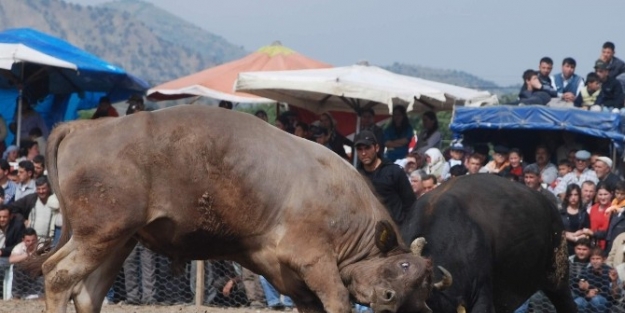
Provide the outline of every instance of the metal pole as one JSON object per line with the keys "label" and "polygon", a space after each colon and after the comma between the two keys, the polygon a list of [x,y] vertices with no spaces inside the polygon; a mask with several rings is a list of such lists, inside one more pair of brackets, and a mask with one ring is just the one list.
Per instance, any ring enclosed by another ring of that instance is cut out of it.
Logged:
{"label": "metal pole", "polygon": [[16,139],[16,147],[20,147],[21,136],[22,120],[22,113],[23,99],[24,77],[24,62],[22,62],[21,65],[21,79],[19,87],[19,98],[17,114]]}
{"label": "metal pole", "polygon": [[202,306],[204,300],[205,280],[205,269],[204,267],[205,261],[201,260],[197,260],[199,261],[196,261],[196,272],[195,305],[198,306]]}
{"label": "metal pole", "polygon": [[[352,150],[353,166],[356,167],[357,165],[358,160],[357,157],[357,152],[356,147],[357,146],[353,145]],[[355,140],[355,136],[357,136],[360,131],[360,120],[361,118],[359,113],[357,113],[356,130],[354,138]]]}

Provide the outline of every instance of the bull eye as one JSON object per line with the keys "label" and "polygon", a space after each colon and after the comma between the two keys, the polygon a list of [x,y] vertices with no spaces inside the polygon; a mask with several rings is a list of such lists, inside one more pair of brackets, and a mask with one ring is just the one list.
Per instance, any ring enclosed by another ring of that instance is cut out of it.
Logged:
{"label": "bull eye", "polygon": [[401,266],[404,271],[405,271],[410,267],[410,263],[406,262],[402,262],[404,263],[401,263]]}

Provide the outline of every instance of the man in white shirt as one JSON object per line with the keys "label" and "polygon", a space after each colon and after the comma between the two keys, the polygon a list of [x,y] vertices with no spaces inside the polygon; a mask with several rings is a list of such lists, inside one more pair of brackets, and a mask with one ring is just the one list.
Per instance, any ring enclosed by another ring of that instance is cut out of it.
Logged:
{"label": "man in white shirt", "polygon": [[[26,273],[22,271],[17,267],[13,267],[13,280],[12,293],[14,298],[37,299],[43,292],[43,282],[42,277],[31,277]],[[23,261],[30,256],[34,254],[39,246],[38,241],[37,234],[33,228],[27,228],[24,232],[22,242],[16,245],[13,249],[9,258],[9,263],[15,264]]]}

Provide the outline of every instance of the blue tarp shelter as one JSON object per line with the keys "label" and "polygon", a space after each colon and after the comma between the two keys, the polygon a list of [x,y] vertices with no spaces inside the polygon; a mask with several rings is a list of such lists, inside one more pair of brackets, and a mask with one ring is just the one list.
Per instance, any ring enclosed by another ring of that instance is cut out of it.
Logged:
{"label": "blue tarp shelter", "polygon": [[[4,111],[4,107],[14,103],[20,92],[32,102],[41,105],[38,111],[44,110],[46,103],[50,103],[50,112],[47,116],[50,123],[67,120],[75,113],[74,107],[91,108],[96,106],[98,97],[105,94],[109,96],[113,102],[128,98],[132,94],[143,94],[150,87],[146,82],[127,73],[121,68],[105,61],[60,39],[32,29],[24,28],[6,30],[0,33],[0,88],[9,92],[0,96],[4,104],[1,113],[7,122],[12,121],[15,110],[13,105],[13,113]],[[85,105],[84,99],[94,99],[90,105]],[[97,98],[86,93],[93,92],[98,93]],[[11,101],[11,92],[15,92]]]}

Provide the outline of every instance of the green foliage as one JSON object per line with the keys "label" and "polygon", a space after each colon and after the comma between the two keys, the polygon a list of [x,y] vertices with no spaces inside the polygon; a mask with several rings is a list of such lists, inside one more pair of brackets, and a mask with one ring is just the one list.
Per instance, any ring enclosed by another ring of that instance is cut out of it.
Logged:
{"label": "green foliage", "polygon": [[256,111],[260,110],[264,110],[267,114],[268,118],[268,122],[273,124],[276,118],[276,111],[277,105],[275,104],[261,104],[257,105],[244,107],[236,107],[235,110],[251,114],[255,114]]}
{"label": "green foliage", "polygon": [[518,94],[516,93],[511,93],[507,94],[501,95],[497,98],[499,98],[499,103],[502,104],[510,104],[516,102],[514,101],[518,101]]}
{"label": "green foliage", "polygon": [[[448,146],[452,139],[453,134],[449,128],[451,121],[452,116],[452,112],[446,111],[448,112],[437,112],[437,117],[439,124],[439,131],[441,132],[443,144],[443,148]],[[418,115],[409,115],[409,119],[411,124],[415,130],[417,134],[421,133],[423,130],[423,126],[421,121],[421,117]]]}

